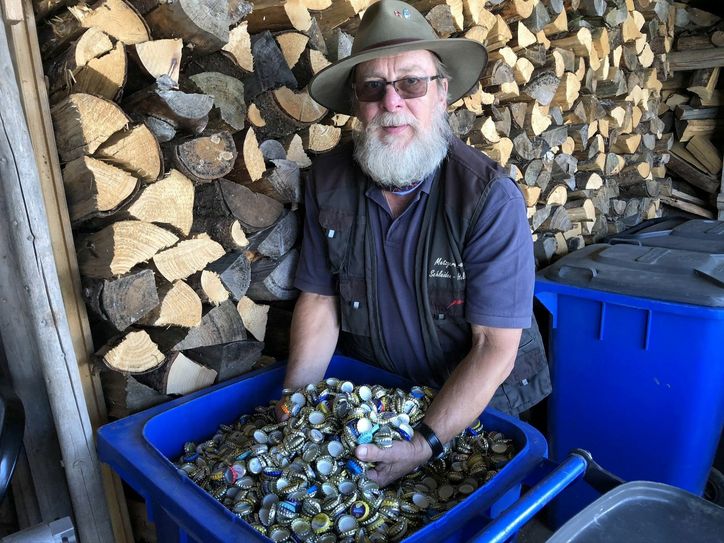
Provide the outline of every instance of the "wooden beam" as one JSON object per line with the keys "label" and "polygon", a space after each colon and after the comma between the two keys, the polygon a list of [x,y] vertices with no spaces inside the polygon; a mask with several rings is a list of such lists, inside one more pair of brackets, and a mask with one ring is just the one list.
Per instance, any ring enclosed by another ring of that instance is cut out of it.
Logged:
{"label": "wooden beam", "polygon": [[[85,406],[93,430],[107,421],[106,407],[99,378],[93,374],[90,354],[94,351],[85,306],[82,299],[79,274],[51,119],[31,0],[22,0],[24,21],[9,28],[8,44],[11,55],[15,60],[20,94],[32,145],[29,157],[35,156],[34,167],[38,174],[37,182],[45,203],[45,215],[40,222],[48,225],[52,252],[60,290],[72,344],[70,355],[75,354],[76,368],[69,368],[68,375],[79,372],[79,381],[73,393],[80,395],[77,404]],[[90,505],[98,511],[106,510],[105,503],[110,504],[111,518],[113,525],[113,541],[130,543],[134,541],[121,482],[108,466],[103,465],[100,469],[105,490],[105,501],[101,497]],[[75,514],[79,513],[74,503]],[[6,47],[2,41],[0,48]],[[61,499],[54,495],[53,500]],[[79,530],[82,538],[84,532]]]}
{"label": "wooden beam", "polygon": [[668,58],[670,69],[672,71],[679,71],[718,67],[724,66],[724,48],[710,48],[712,49],[678,51],[669,53]]}

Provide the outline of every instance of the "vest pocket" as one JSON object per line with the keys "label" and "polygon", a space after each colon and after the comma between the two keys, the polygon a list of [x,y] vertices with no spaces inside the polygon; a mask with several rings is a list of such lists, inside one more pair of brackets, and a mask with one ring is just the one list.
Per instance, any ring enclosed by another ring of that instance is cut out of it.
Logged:
{"label": "vest pocket", "polygon": [[339,277],[339,292],[341,327],[343,331],[362,336],[370,336],[369,312],[369,308],[367,303],[366,286],[364,278]]}
{"label": "vest pocket", "polygon": [[350,235],[354,216],[337,209],[322,208],[319,212],[319,220],[327,246],[331,272],[335,274],[339,273],[343,268],[346,263],[348,251],[350,246]]}
{"label": "vest pocket", "polygon": [[522,330],[521,338],[516,358],[514,369],[505,381],[506,384],[515,385],[530,379],[547,367],[547,361],[542,338],[534,317],[530,328]]}

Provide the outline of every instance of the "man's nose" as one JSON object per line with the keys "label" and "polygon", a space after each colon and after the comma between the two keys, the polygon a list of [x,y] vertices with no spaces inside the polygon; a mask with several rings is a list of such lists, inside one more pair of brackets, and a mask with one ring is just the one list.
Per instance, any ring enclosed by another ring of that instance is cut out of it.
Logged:
{"label": "man's nose", "polygon": [[382,100],[382,104],[387,111],[393,111],[397,110],[402,107],[405,101],[398,93],[393,84],[388,84],[385,88],[385,94]]}

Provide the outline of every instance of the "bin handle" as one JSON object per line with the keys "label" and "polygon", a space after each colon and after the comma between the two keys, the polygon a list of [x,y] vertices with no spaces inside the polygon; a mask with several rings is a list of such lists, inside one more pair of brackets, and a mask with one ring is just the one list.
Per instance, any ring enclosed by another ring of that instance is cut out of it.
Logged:
{"label": "bin handle", "polygon": [[483,529],[470,539],[470,543],[501,543],[508,540],[515,533],[539,511],[561,492],[585,473],[588,465],[588,459],[580,454],[575,450],[554,470],[547,475],[531,488],[516,502],[509,507]]}
{"label": "bin handle", "polygon": [[644,245],[641,240],[636,239],[618,238],[614,237],[609,240],[609,244],[613,245],[620,244],[624,244],[633,245],[641,247]]}

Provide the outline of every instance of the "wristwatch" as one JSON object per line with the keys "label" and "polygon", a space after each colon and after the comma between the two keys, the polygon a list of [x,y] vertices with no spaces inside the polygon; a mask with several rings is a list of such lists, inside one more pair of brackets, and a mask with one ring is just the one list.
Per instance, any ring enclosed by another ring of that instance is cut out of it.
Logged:
{"label": "wristwatch", "polygon": [[442,458],[445,454],[445,448],[433,430],[425,423],[421,421],[414,430],[419,432],[427,442],[432,451],[432,459],[435,460]]}

